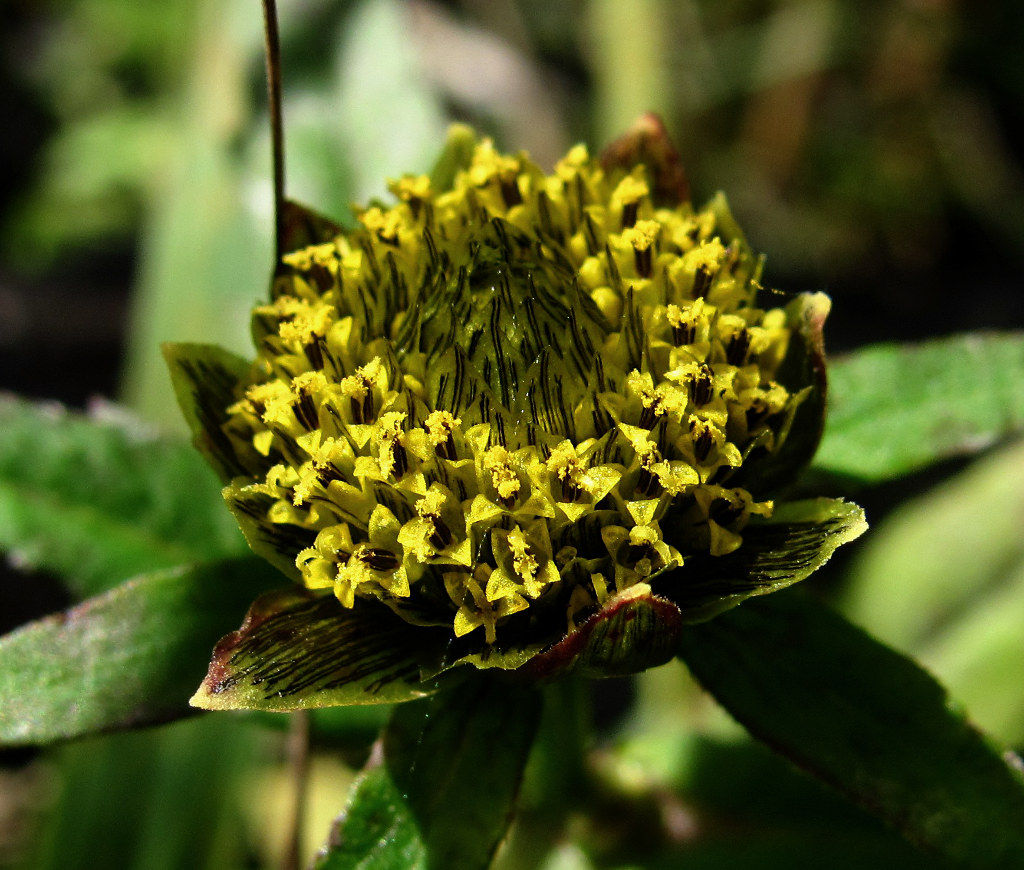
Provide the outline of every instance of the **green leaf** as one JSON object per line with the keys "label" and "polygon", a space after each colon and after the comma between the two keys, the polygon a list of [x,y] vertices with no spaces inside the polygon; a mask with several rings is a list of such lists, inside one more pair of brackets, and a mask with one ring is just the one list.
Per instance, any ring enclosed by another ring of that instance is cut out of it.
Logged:
{"label": "green leaf", "polygon": [[252,598],[281,580],[279,575],[259,560],[252,557],[190,568],[180,568],[139,576],[68,611],[27,624],[0,638],[0,745],[45,743],[88,734],[173,719],[188,712],[187,700],[205,666],[211,645]]}
{"label": "green leaf", "polygon": [[942,459],[975,453],[1024,428],[1024,333],[1007,334],[969,334],[910,346],[889,344],[867,348],[830,363],[830,411],[825,436],[813,466],[817,472],[850,477],[866,483],[875,483],[906,475]]}
{"label": "green leaf", "polygon": [[336,824],[329,846],[315,866],[316,870],[429,870],[483,870],[488,867],[508,826],[539,718],[540,696],[535,690],[494,678],[495,673],[473,674],[465,682],[431,698],[397,707],[380,748],[355,786],[349,807]]}
{"label": "green leaf", "polygon": [[695,555],[688,558],[683,567],[665,572],[651,581],[655,592],[674,602],[680,609],[685,622],[705,621],[735,606],[750,597],[772,593],[802,580],[825,564],[838,547],[859,537],[867,528],[863,510],[855,504],[838,499],[821,498],[785,503],[779,506],[770,519],[751,522],[743,532],[743,544],[738,550],[723,556]]}
{"label": "green leaf", "polygon": [[160,439],[123,419],[86,417],[55,406],[37,405],[11,398],[0,398],[0,548],[9,551],[17,563],[58,573],[80,596],[105,590],[133,574],[199,560],[241,554],[246,546],[223,506],[215,480],[188,443]]}
{"label": "green leaf", "polygon": [[1021,689],[1019,666],[1024,655],[1024,540],[1019,533],[1024,509],[1024,440],[975,460],[969,468],[915,499],[905,501],[879,523],[852,563],[844,584],[843,612],[885,642],[911,652],[944,682],[957,699],[965,703],[981,725],[1012,745],[1024,745],[1024,693]]}
{"label": "green leaf", "polygon": [[696,677],[750,733],[901,831],[909,840],[965,868],[1024,867],[1024,782],[1018,760],[1008,753],[1003,757],[960,713],[951,709],[944,689],[913,662],[881,644],[839,616],[804,596],[789,594],[750,602],[728,614],[684,632],[681,656]]}
{"label": "green leaf", "polygon": [[205,709],[243,709],[281,711],[355,704],[382,704],[420,698],[437,690],[437,682],[421,682],[421,658],[438,656],[450,633],[407,623],[380,603],[358,601],[353,609],[345,609],[332,594],[314,594],[298,587],[267,594],[252,605],[240,629],[222,638],[215,648],[206,678],[190,703]]}

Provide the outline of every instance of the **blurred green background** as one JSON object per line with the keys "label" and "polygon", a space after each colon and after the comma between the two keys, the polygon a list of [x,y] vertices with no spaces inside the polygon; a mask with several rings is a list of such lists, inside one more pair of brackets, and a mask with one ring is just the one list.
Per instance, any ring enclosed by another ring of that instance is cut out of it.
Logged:
{"label": "blurred green background", "polygon": [[[723,188],[755,248],[768,252],[767,284],[790,291],[825,289],[835,301],[828,336],[832,350],[967,331],[1024,327],[1021,274],[1024,263],[1024,6],[1012,0],[969,3],[952,0],[467,0],[444,2],[281,0],[288,193],[336,219],[348,219],[350,203],[385,194],[384,178],[428,169],[451,120],[468,120],[508,149],[525,149],[546,168],[576,140],[600,146],[648,108],[661,112],[681,152],[698,201]],[[0,388],[83,407],[97,397],[120,399],[162,428],[180,427],[157,347],[162,340],[212,340],[246,353],[248,309],[264,294],[271,263],[272,209],[260,8],[256,0],[1,0],[0,28]],[[90,741],[43,755],[21,752],[0,754],[0,867],[273,867],[288,824],[283,732],[253,718],[225,716],[192,721],[155,732]],[[1024,617],[1023,453],[1011,444],[966,469],[959,463],[861,496],[876,529],[824,578],[812,581],[858,621],[935,669],[984,726],[1008,743],[1024,746],[1024,693],[1019,688]],[[898,843],[754,750],[671,666],[633,684],[608,684],[597,691],[608,754],[603,775],[678,790],[698,804],[687,867],[818,867],[827,843],[851,868],[904,855]],[[345,784],[374,724],[363,719],[319,726],[310,805],[310,843],[322,842],[327,821],[342,806]],[[54,579],[3,571],[1,630],[65,604],[68,596]],[[550,867],[592,866],[569,841]],[[767,789],[784,797],[752,808],[742,796]],[[624,722],[618,708],[633,696],[640,704]],[[732,793],[715,780],[729,769]]]}

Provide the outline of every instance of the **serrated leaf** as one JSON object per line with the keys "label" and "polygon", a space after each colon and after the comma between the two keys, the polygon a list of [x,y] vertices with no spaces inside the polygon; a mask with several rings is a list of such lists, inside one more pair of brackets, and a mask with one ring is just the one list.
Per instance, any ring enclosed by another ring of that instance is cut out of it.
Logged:
{"label": "serrated leaf", "polygon": [[253,603],[240,629],[222,638],[215,648],[206,678],[190,703],[205,709],[242,709],[280,711],[355,704],[382,704],[421,698],[437,690],[437,681],[422,682],[420,662],[424,657],[437,657],[448,636],[448,632],[410,625],[381,604],[359,600],[353,609],[344,608],[332,594],[314,594],[297,587],[269,594]]}
{"label": "serrated leaf", "polygon": [[823,606],[799,594],[785,594],[751,602],[684,633],[681,657],[700,682],[754,736],[901,831],[908,840],[964,868],[989,869],[1024,865],[1024,782],[1018,758],[999,752],[951,705],[943,688],[912,661],[880,643]]}
{"label": "serrated leaf", "polygon": [[59,574],[79,596],[104,590],[137,573],[199,560],[241,554],[246,546],[223,506],[215,479],[189,444],[161,439],[110,414],[106,420],[69,412],[57,405],[39,405],[8,397],[0,399],[0,547],[12,554],[18,563]]}
{"label": "serrated leaf", "polygon": [[315,865],[316,870],[486,870],[510,822],[526,761],[535,735],[540,709],[540,696],[534,690],[497,679],[491,674],[473,674],[462,684],[430,698],[397,707],[376,756],[356,784],[349,807],[337,823],[328,846]]}
{"label": "serrated leaf", "polygon": [[829,363],[830,407],[825,437],[813,464],[814,471],[874,484],[906,475],[943,459],[974,453],[1024,429],[1024,333],[1004,334],[970,334],[913,345],[884,344],[866,348]]}
{"label": "serrated leaf", "polygon": [[859,537],[867,528],[863,510],[855,504],[838,499],[822,498],[781,504],[770,519],[753,522],[743,530],[743,544],[738,550],[723,556],[694,555],[688,558],[682,568],[666,572],[651,582],[655,592],[674,602],[680,608],[684,622],[701,622],[735,606],[749,597],[771,593],[805,579],[824,564],[840,546]]}
{"label": "serrated leaf", "polygon": [[203,669],[210,646],[254,596],[280,581],[280,576],[261,561],[252,557],[190,568],[186,567],[141,575],[66,612],[32,622],[0,638],[0,743],[8,745],[47,743],[98,732],[169,720],[189,713],[187,699]]}

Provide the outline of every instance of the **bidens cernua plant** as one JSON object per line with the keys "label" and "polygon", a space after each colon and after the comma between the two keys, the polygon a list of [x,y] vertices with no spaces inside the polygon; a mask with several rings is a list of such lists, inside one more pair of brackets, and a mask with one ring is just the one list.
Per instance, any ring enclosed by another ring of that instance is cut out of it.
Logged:
{"label": "bidens cernua plant", "polygon": [[221,641],[197,705],[291,707],[404,698],[427,692],[440,672],[465,663],[541,676],[578,666],[597,674],[630,672],[668,659],[684,625],[800,579],[865,527],[858,507],[825,499],[780,507],[772,498],[809,459],[822,433],[824,372],[820,330],[829,302],[821,293],[787,298],[760,286],[762,259],[751,250],[721,195],[699,210],[690,205],[682,168],[657,119],[648,116],[599,158],[577,145],[547,175],[524,154],[508,155],[456,128],[434,176],[407,176],[389,184],[393,200],[359,210],[357,227],[344,230],[294,205],[286,208],[287,240],[268,301],[252,313],[256,358],[251,364],[206,346],[176,345],[166,351],[199,445],[225,479],[224,496],[252,547],[305,590],[258,602],[242,630]]}

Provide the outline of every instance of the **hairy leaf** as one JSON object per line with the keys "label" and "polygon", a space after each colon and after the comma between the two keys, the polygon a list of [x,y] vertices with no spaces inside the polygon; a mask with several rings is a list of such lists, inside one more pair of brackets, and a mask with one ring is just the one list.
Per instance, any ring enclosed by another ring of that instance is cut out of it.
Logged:
{"label": "hairy leaf", "polygon": [[66,612],[32,622],[0,638],[0,744],[45,743],[100,732],[172,719],[189,713],[187,699],[202,672],[211,645],[253,597],[282,579],[261,561],[251,557],[192,568],[181,568],[141,575],[108,592]]}
{"label": "hairy leaf", "polygon": [[136,573],[174,566],[200,559],[236,555],[245,551],[245,544],[223,506],[215,480],[188,443],[160,439],[111,413],[107,419],[72,413],[56,405],[39,405],[11,398],[0,398],[0,548],[10,552],[17,563],[50,571],[63,577],[77,594],[84,595],[107,589]]}

